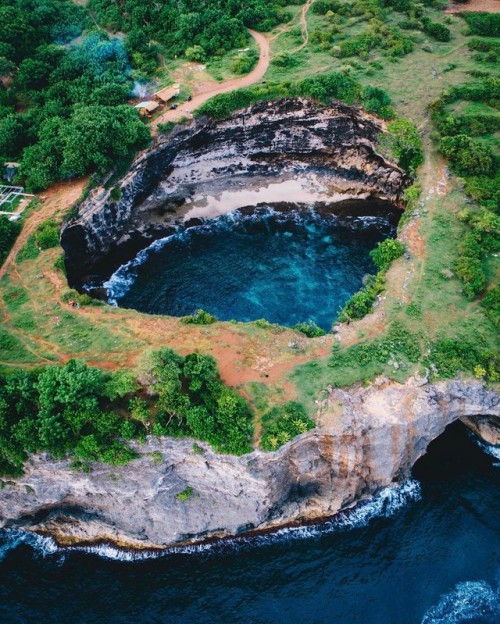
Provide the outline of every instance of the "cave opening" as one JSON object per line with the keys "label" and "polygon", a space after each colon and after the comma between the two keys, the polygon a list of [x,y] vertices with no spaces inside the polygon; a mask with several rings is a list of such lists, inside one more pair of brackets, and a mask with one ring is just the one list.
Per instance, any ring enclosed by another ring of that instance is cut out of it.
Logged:
{"label": "cave opening", "polygon": [[367,275],[377,271],[368,253],[384,238],[395,235],[400,212],[385,201],[352,200],[338,205],[263,204],[247,207],[207,220],[197,220],[182,227],[174,234],[155,242],[117,270],[105,284],[109,303],[147,313],[177,316],[185,316],[202,309],[222,320],[253,321],[260,319],[286,326],[312,321],[326,331],[330,330],[339,310],[352,295],[361,288]]}
{"label": "cave opening", "polygon": [[421,482],[430,484],[463,476],[470,473],[481,474],[489,473],[494,459],[485,449],[481,442],[459,419],[446,427],[445,431],[429,444],[426,452],[413,466],[412,475]]}

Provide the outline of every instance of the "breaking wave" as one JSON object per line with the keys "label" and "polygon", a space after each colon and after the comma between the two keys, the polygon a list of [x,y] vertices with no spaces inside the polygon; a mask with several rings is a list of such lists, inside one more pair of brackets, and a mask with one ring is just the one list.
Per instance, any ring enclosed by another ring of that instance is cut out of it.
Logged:
{"label": "breaking wave", "polygon": [[361,502],[351,509],[339,513],[330,519],[320,523],[286,527],[251,536],[244,536],[184,546],[175,547],[164,550],[157,549],[131,550],[120,549],[110,544],[99,544],[84,546],[58,547],[53,539],[17,529],[3,529],[0,533],[0,562],[11,551],[24,544],[33,548],[39,555],[46,556],[79,552],[94,555],[107,559],[126,562],[149,560],[174,555],[222,554],[296,540],[317,539],[332,533],[363,528],[376,518],[390,518],[407,505],[420,499],[421,494],[419,481],[411,479],[400,485],[386,487],[370,500]]}

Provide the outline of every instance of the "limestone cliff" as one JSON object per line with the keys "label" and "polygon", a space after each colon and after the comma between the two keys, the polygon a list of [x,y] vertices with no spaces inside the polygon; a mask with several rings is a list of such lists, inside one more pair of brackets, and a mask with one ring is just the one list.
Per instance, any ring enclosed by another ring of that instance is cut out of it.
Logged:
{"label": "limestone cliff", "polygon": [[[240,457],[218,455],[205,445],[203,453],[193,452],[192,440],[149,439],[146,444],[137,446],[140,458],[119,469],[95,463],[89,475],[72,470],[69,461],[55,461],[44,455],[31,458],[24,477],[3,484],[0,494],[0,526],[24,528],[49,533],[65,544],[104,540],[136,547],[164,547],[214,536],[229,535],[332,514],[392,483],[406,480],[416,460],[424,454],[429,443],[443,432],[446,426],[457,419],[499,421],[500,401],[498,396],[478,382],[449,381],[422,385],[422,380],[412,379],[402,385],[382,379],[367,388],[359,387],[348,391],[331,389],[318,411],[318,428],[295,439],[274,453],[256,452]],[[193,491],[186,501],[176,496],[190,487]]]}
{"label": "limestone cliff", "polygon": [[[273,180],[293,180],[300,176],[316,175],[328,192],[316,198],[325,203],[340,206],[350,199],[370,199],[370,209],[387,211],[401,206],[402,192],[409,181],[404,172],[377,153],[374,143],[382,127],[358,109],[337,103],[324,107],[304,99],[288,99],[275,102],[259,103],[222,121],[216,122],[204,119],[177,127],[171,135],[158,138],[149,149],[140,155],[112,193],[110,189],[96,188],[80,206],[77,217],[68,222],[63,229],[62,240],[70,285],[77,287],[106,278],[119,266],[156,239],[168,235],[182,222],[192,198],[199,194],[212,195],[228,189],[255,187]],[[290,201],[298,201],[290,191]]]}

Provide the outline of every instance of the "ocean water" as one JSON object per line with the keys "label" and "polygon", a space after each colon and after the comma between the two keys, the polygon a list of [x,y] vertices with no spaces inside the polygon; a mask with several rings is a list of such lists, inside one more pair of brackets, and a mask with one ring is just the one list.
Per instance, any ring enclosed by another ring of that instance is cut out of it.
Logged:
{"label": "ocean water", "polygon": [[19,532],[2,532],[0,551],[0,623],[35,623],[150,624],[154,623],[301,624],[496,624],[500,621],[500,530],[499,467],[494,448],[483,447],[457,422],[432,444],[426,457],[416,464],[412,480],[398,487],[387,488],[374,499],[325,523],[200,548],[183,550],[159,557],[134,561],[132,555],[104,547],[94,549],[94,553],[58,550],[49,540],[26,536]]}
{"label": "ocean water", "polygon": [[339,309],[362,285],[364,276],[377,271],[368,254],[377,244],[395,230],[385,219],[369,217],[352,218],[348,227],[336,217],[320,215],[313,211],[280,213],[268,208],[261,208],[247,216],[237,212],[225,215],[156,242],[118,270],[106,284],[110,303],[150,313],[180,316],[190,314],[201,308],[224,320],[250,321],[264,318],[271,322],[289,326],[303,321],[313,321],[326,330],[330,329]]}

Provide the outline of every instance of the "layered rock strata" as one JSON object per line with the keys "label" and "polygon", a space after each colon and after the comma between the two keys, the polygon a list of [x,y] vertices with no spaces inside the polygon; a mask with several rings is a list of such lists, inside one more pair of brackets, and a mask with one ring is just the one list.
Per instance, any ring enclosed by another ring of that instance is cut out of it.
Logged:
{"label": "layered rock strata", "polygon": [[[148,439],[147,444],[136,446],[141,457],[125,466],[116,468],[95,463],[89,475],[72,470],[69,461],[56,461],[42,454],[30,459],[24,477],[3,484],[0,494],[0,526],[25,528],[51,534],[61,543],[72,544],[104,540],[136,548],[166,547],[216,536],[234,535],[254,529],[262,529],[331,515],[393,483],[407,480],[414,462],[424,454],[429,443],[442,433],[448,424],[460,418],[480,422],[487,417],[496,426],[500,417],[499,397],[478,382],[451,381],[424,385],[416,378],[402,385],[382,379],[368,388],[361,387],[347,391],[330,389],[318,412],[318,428],[304,434],[273,453],[256,452],[240,457],[217,455],[205,444],[203,453],[193,452],[193,441],[174,439]],[[190,496],[177,496],[192,487]]]}
{"label": "layered rock strata", "polygon": [[[402,207],[402,191],[410,183],[404,172],[377,152],[375,145],[381,126],[358,109],[337,103],[324,107],[305,99],[287,99],[279,101],[260,103],[218,122],[203,119],[178,127],[168,136],[158,138],[149,149],[141,154],[114,189],[95,188],[79,207],[77,216],[63,227],[62,240],[70,285],[78,287],[101,281],[154,240],[170,234],[184,221],[194,197],[216,195],[231,189],[259,188],[275,180],[283,182],[316,176],[321,190],[313,195],[319,203],[332,209],[363,211],[359,201],[354,205],[351,200],[370,200],[368,211],[383,212]],[[289,202],[297,202],[295,188],[291,187]],[[250,205],[243,196],[239,208]]]}

